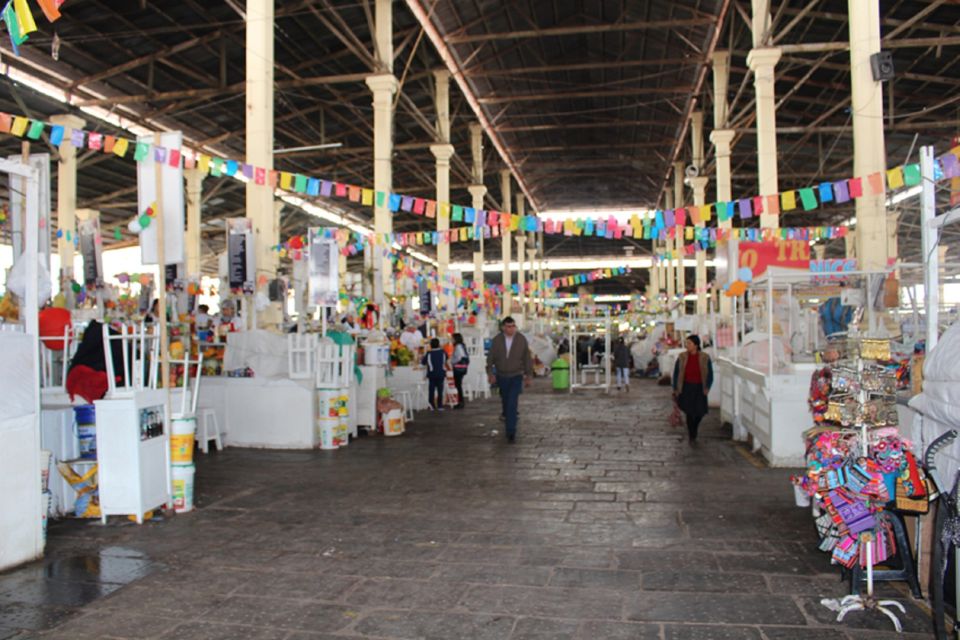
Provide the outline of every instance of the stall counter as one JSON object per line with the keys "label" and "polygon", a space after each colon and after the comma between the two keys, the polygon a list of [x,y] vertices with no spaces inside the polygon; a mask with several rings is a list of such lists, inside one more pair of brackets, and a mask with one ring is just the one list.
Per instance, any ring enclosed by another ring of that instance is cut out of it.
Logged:
{"label": "stall counter", "polygon": [[283,379],[254,378],[210,378],[202,380],[199,404],[201,408],[212,405],[214,410],[222,401],[223,421],[218,413],[221,430],[225,432],[225,445],[241,447],[306,449],[313,448],[317,445],[315,422],[316,405],[315,392],[309,383]]}
{"label": "stall counter", "polygon": [[804,442],[802,434],[814,424],[807,405],[810,377],[816,367],[813,363],[794,363],[789,371],[771,374],[719,357],[718,362],[723,373],[720,379],[722,406],[721,415],[729,419],[734,426],[734,439],[745,440],[752,437],[754,451],[759,451],[772,467],[804,467]]}

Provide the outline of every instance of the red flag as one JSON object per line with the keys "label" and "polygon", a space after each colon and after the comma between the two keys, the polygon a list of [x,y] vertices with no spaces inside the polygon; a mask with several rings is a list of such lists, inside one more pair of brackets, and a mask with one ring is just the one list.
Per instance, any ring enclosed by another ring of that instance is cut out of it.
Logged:
{"label": "red flag", "polygon": [[862,196],[863,192],[862,179],[858,177],[849,179],[848,183],[849,193],[850,197],[854,198],[858,198]]}

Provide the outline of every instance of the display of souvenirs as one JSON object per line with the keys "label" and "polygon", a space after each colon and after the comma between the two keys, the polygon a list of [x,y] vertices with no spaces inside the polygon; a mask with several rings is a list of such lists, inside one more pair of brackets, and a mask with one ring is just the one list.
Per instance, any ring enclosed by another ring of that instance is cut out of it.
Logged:
{"label": "display of souvenirs", "polygon": [[816,521],[821,540],[820,549],[831,553],[833,562],[850,568],[858,561],[865,567],[866,555],[862,553],[860,533],[873,530],[874,560],[878,563],[893,555],[892,530],[883,510],[888,507],[922,513],[927,508],[928,492],[922,470],[910,450],[910,443],[899,436],[894,429],[877,429],[870,433],[869,455],[863,455],[859,432],[818,429],[808,433],[806,454],[807,468],[805,475],[793,478],[794,483],[802,491],[815,499],[821,512]]}
{"label": "display of souvenirs", "polygon": [[[792,479],[798,491],[816,499],[816,525],[821,538],[820,550],[832,553],[832,561],[848,568],[857,565],[866,566],[868,554],[874,564],[882,562],[895,553],[892,528],[884,511],[889,508],[922,513],[928,507],[929,492],[922,470],[911,450],[911,443],[901,437],[897,430],[896,394],[899,368],[886,365],[890,358],[889,341],[865,339],[847,344],[847,353],[854,355],[852,360],[839,360],[813,373],[808,403],[817,426],[806,433],[806,474]],[[869,354],[872,362],[864,361]]]}

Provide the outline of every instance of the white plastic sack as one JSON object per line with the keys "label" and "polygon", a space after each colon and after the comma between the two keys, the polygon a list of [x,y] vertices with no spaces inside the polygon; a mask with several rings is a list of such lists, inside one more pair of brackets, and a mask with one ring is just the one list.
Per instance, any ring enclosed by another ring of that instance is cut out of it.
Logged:
{"label": "white plastic sack", "polygon": [[953,428],[960,427],[960,322],[950,327],[939,340],[937,346],[925,357],[924,368],[923,392],[910,400],[910,406],[926,416]]}
{"label": "white plastic sack", "polygon": [[542,335],[532,335],[527,337],[529,346],[534,355],[548,368],[557,357],[557,351],[550,339]]}
{"label": "white plastic sack", "polygon": [[[6,284],[8,290],[14,293],[21,301],[25,300],[27,287],[27,261],[21,256],[8,273]],[[38,262],[37,288],[38,292],[38,304],[43,305],[52,297],[52,286],[50,272],[45,262],[44,256],[41,254],[37,256]]]}

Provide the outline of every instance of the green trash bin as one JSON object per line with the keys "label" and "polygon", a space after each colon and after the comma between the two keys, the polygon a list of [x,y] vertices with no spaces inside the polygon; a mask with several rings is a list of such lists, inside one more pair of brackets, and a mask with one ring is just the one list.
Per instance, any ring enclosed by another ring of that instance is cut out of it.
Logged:
{"label": "green trash bin", "polygon": [[552,375],[552,384],[554,390],[564,390],[569,388],[569,375],[570,364],[566,360],[557,358],[551,365]]}

